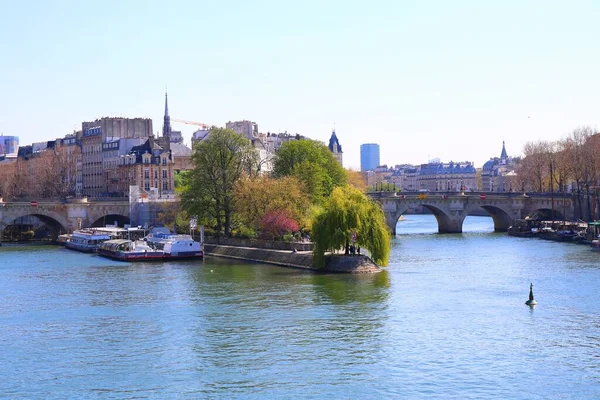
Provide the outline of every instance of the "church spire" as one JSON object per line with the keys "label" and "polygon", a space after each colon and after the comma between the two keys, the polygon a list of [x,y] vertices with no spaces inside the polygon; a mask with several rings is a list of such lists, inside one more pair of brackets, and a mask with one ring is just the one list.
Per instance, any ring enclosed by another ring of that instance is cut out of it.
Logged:
{"label": "church spire", "polygon": [[503,159],[507,159],[508,157],[505,147],[505,143],[503,140],[502,150],[500,158]]}
{"label": "church spire", "polygon": [[163,136],[170,136],[172,129],[171,130],[170,117],[168,111],[168,96],[166,90],[165,93],[165,110],[163,126]]}

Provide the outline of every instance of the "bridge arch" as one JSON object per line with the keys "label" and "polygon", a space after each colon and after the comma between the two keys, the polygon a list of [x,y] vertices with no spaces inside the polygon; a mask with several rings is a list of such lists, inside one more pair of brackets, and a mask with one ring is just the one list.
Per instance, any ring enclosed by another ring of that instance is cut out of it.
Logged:
{"label": "bridge arch", "polygon": [[481,215],[477,211],[481,209],[485,210],[489,215],[492,219],[494,224],[494,231],[499,232],[506,232],[510,226],[514,224],[514,217],[511,213],[511,211],[499,206],[493,205],[482,204],[474,207],[470,207],[466,209],[466,213],[465,217],[471,215]]}
{"label": "bridge arch", "polygon": [[[462,224],[467,215],[462,216],[452,211],[442,209],[442,204],[438,204],[434,202],[430,203],[423,202],[419,205],[428,210],[433,214],[436,219],[438,226],[438,233],[458,233],[462,232]],[[386,213],[386,221],[393,235],[397,234],[396,226],[401,216],[411,209],[411,207],[403,207],[401,208],[397,208],[396,212],[392,213]]]}
{"label": "bridge arch", "polygon": [[118,224],[116,225],[122,227],[126,224],[130,224],[130,218],[127,216],[119,214],[106,214],[96,219],[91,223],[91,227],[102,227],[107,225],[111,225]]}
{"label": "bridge arch", "polygon": [[533,219],[548,221],[554,220],[557,221],[562,221],[565,217],[560,211],[549,208],[539,208],[530,212],[527,216]]}
{"label": "bridge arch", "polygon": [[441,209],[433,205],[429,204],[422,204],[423,207],[431,211],[437,220],[439,233],[445,233],[462,232],[462,223],[464,220],[464,218],[460,219],[453,218]]}
{"label": "bridge arch", "polygon": [[34,212],[21,212],[6,216],[0,221],[0,241],[4,236],[4,232],[7,227],[14,225],[16,221],[24,217],[33,216],[39,219],[50,231],[52,239],[55,241],[59,234],[69,232],[69,225],[68,221],[57,213],[43,211],[39,210]]}

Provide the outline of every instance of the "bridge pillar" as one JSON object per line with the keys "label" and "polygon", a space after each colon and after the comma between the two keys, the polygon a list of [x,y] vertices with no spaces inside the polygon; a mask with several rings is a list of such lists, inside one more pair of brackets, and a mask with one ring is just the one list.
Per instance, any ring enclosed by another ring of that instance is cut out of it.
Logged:
{"label": "bridge pillar", "polygon": [[462,233],[462,228],[464,217],[463,219],[447,218],[439,218],[436,216],[438,223],[438,233]]}
{"label": "bridge pillar", "polygon": [[386,219],[386,223],[388,226],[392,235],[396,235],[396,226],[398,222],[399,217],[397,217],[395,213],[386,212],[385,215]]}

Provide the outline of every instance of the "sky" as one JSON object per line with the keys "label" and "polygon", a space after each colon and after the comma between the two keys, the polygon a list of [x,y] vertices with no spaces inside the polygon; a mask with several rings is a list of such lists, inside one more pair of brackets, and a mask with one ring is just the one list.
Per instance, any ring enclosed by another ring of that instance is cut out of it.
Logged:
{"label": "sky", "polygon": [[[504,140],[509,156],[519,155],[527,141],[562,139],[579,126],[600,127],[600,25],[600,2],[596,1],[374,1],[229,1],[41,1],[20,2],[0,0],[0,133],[19,136],[21,145],[55,139],[81,128],[81,122],[108,116],[153,118],[153,131],[161,131],[165,88],[168,88],[170,117],[223,126],[228,121],[247,119],[257,123],[261,132],[295,132],[327,143],[334,126],[344,153],[344,167],[360,169],[360,144],[379,143],[382,164],[420,164],[437,157],[444,161],[473,161],[478,168],[491,157],[499,157]],[[188,145],[195,126],[172,123],[174,129],[181,129]]]}

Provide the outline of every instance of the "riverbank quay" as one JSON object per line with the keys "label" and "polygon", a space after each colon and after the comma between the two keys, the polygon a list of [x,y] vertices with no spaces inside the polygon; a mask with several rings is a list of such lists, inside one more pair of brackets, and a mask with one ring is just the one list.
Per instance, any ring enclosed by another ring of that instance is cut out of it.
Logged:
{"label": "riverbank quay", "polygon": [[206,256],[210,256],[227,258],[260,263],[264,263],[287,267],[307,270],[315,272],[360,274],[365,273],[376,273],[383,270],[366,255],[344,255],[330,254],[326,256],[326,264],[325,268],[321,269],[313,267],[313,255],[312,251],[299,251],[279,250],[260,248],[210,244],[204,243],[204,251]]}
{"label": "riverbank quay", "polygon": [[558,242],[580,244],[588,246],[592,244],[592,242],[598,238],[600,223],[597,221],[590,222],[578,221],[551,221],[517,220],[515,224],[508,229],[508,236],[534,238]]}

